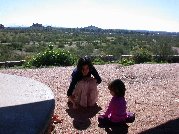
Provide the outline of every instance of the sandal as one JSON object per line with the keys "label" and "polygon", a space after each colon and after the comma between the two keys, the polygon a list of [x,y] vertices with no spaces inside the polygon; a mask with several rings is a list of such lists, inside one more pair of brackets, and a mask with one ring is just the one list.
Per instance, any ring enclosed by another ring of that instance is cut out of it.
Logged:
{"label": "sandal", "polygon": [[61,118],[57,115],[53,115],[52,118],[52,123],[57,124],[58,123],[62,123],[63,119],[59,119]]}

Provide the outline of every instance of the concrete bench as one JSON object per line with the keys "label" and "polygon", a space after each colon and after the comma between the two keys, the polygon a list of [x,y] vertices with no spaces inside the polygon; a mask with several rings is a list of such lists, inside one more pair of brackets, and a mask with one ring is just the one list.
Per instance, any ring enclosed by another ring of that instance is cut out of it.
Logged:
{"label": "concrete bench", "polygon": [[13,75],[4,74],[0,73],[0,134],[43,134],[47,128],[50,122],[51,117],[54,111],[55,105],[54,95],[50,88],[47,86],[39,82],[32,79],[27,78]]}

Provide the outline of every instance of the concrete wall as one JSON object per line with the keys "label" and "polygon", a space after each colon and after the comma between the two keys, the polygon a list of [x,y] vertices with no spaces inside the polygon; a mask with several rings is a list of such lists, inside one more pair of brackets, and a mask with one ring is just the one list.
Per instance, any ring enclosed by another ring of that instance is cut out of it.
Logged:
{"label": "concrete wall", "polygon": [[25,61],[26,60],[21,60],[19,61],[10,61],[0,62],[0,67],[5,67],[5,68],[17,66],[22,66],[22,65]]}
{"label": "concrete wall", "polygon": [[[88,56],[92,59],[90,60],[94,60],[95,58],[99,58],[106,62],[110,62],[124,59],[128,59],[132,57],[132,55],[121,55],[121,58],[119,59],[118,60],[115,56],[111,55],[106,55],[104,56]],[[26,60],[22,60],[20,61],[10,61],[0,62],[0,67],[4,67],[7,68],[17,66],[22,66],[22,65],[25,61]],[[179,55],[172,55],[167,57],[167,61],[170,63],[179,63]],[[154,58],[158,58],[160,56],[153,55]]]}
{"label": "concrete wall", "polygon": [[[166,60],[170,63],[179,63],[179,55],[169,55],[168,57],[167,55]],[[132,56],[133,55],[121,55],[121,59],[130,59]],[[163,59],[159,57],[161,56],[157,55],[153,55],[154,60],[155,59]],[[163,58],[164,60],[165,58],[165,57]]]}

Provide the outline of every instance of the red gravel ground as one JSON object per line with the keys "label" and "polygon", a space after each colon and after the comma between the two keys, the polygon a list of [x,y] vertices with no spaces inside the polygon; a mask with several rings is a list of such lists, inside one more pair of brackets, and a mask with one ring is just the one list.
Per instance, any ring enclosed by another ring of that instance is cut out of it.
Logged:
{"label": "red gravel ground", "polygon": [[127,125],[129,126],[128,131],[129,134],[135,134],[139,133],[146,134],[173,134],[179,134],[179,63],[175,63],[171,64],[137,64],[130,66],[126,67],[118,64],[114,64],[98,65],[95,66],[99,73],[102,78],[102,83],[98,85],[99,95],[99,99],[97,103],[98,106],[92,108],[75,110],[71,109],[71,107],[67,105],[67,100],[66,92],[68,88],[70,81],[70,75],[75,66],[65,67],[57,67],[34,69],[1,69],[0,73],[14,74],[16,75],[28,77],[39,81],[46,84],[51,88],[54,93],[56,102],[55,114],[60,115],[63,120],[63,122],[55,125],[55,130],[51,133],[60,134],[97,134],[114,133],[119,134],[122,132],[115,128],[107,132],[106,130],[98,127],[97,118],[99,114],[104,112],[111,97],[111,96],[107,88],[107,83],[114,79],[119,78],[123,80],[127,88],[126,95],[128,110],[129,111],[136,113],[136,119],[134,123]]}

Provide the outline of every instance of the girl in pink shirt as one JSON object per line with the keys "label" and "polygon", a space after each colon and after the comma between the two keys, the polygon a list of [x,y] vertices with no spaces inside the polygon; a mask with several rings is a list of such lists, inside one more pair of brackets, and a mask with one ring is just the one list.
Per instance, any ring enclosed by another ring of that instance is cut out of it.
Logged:
{"label": "girl in pink shirt", "polygon": [[113,96],[109,104],[108,108],[104,114],[98,117],[99,127],[108,127],[122,124],[129,123],[133,122],[135,118],[135,117],[133,113],[126,112],[127,106],[126,107],[125,93],[126,89],[124,83],[119,79],[117,79],[113,81],[108,85],[108,89],[110,90],[110,94]]}

